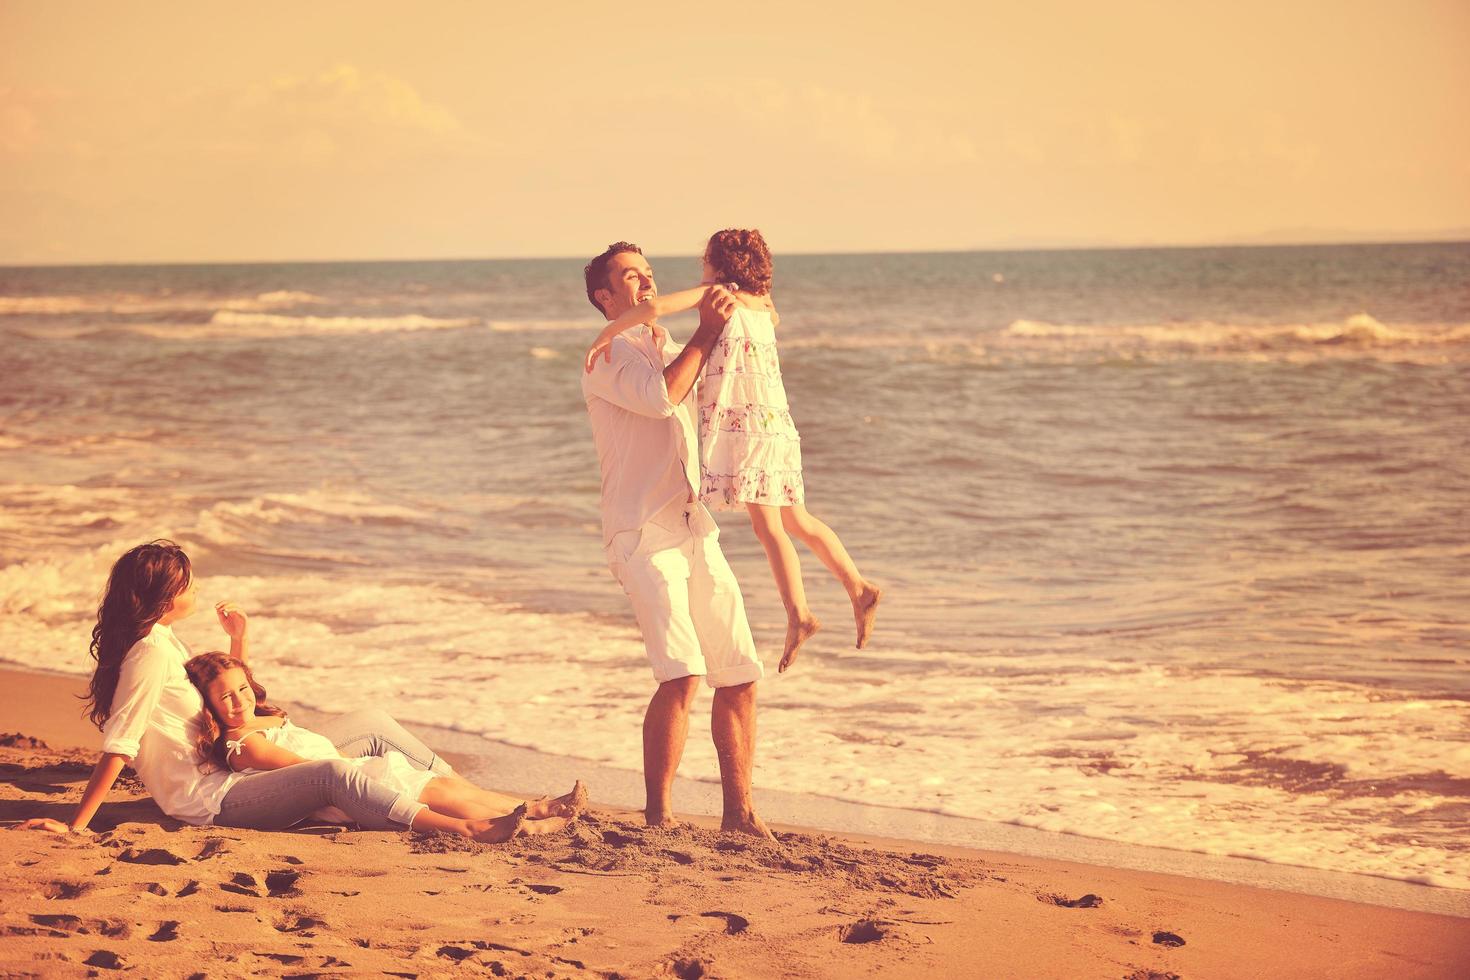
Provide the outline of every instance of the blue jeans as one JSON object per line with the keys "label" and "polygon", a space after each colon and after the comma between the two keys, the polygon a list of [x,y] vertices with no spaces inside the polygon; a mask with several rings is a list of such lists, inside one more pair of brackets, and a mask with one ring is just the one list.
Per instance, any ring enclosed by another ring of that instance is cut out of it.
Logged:
{"label": "blue jeans", "polygon": [[[324,807],[335,806],[365,830],[405,829],[423,805],[403,798],[396,790],[369,778],[346,759],[307,762],[275,770],[248,774],[236,781],[223,798],[214,825],[277,831],[294,825]],[[447,764],[382,710],[368,709],[334,719],[314,729],[332,741],[348,759],[399,751],[416,767],[445,775],[453,773]]]}

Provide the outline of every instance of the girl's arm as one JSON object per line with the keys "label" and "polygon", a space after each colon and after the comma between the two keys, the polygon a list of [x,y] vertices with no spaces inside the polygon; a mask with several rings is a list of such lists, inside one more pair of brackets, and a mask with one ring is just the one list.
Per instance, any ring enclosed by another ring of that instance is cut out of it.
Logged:
{"label": "girl's arm", "polygon": [[238,739],[239,749],[228,756],[228,761],[232,769],[237,771],[249,769],[258,770],[273,770],[311,761],[275,744],[265,737],[254,738],[250,736],[263,733],[263,729],[252,729]]}
{"label": "girl's arm", "polygon": [[765,303],[765,307],[772,317],[773,327],[779,327],[780,321],[780,316],[775,307],[771,294],[767,293],[764,297]]}
{"label": "girl's arm", "polygon": [[216,612],[222,627],[230,637],[230,656],[243,662],[248,662],[248,617],[234,602],[223,601],[216,604]]}
{"label": "girl's arm", "polygon": [[81,799],[71,819],[65,823],[49,818],[35,818],[21,823],[17,829],[28,829],[45,830],[56,833],[78,833],[85,832],[91,820],[111,789],[122,770],[131,761],[128,757],[114,753],[103,753],[95,766]]}
{"label": "girl's arm", "polygon": [[596,357],[600,354],[610,361],[610,348],[613,337],[633,327],[650,323],[663,316],[685,311],[697,307],[709,286],[702,285],[694,288],[656,297],[633,306],[607,324],[590,347],[586,360],[586,369],[589,373],[593,368]]}

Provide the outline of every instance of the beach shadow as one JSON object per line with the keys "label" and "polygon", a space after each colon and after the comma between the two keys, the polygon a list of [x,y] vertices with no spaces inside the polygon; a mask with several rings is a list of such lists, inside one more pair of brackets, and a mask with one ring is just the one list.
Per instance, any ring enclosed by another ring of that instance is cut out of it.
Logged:
{"label": "beach shadow", "polygon": [[[127,801],[107,802],[90,823],[90,829],[99,833],[115,829],[118,825],[134,823],[153,825],[170,831],[182,828],[184,824],[166,816],[149,798]],[[33,818],[50,818],[64,821],[69,820],[76,810],[76,799],[55,802],[30,799],[0,800],[0,824],[18,823]]]}

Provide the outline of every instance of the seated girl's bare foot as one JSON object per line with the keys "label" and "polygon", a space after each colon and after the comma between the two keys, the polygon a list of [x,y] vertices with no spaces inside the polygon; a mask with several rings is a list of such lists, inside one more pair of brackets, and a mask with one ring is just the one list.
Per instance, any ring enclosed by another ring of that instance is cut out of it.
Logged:
{"label": "seated girl's bare foot", "polygon": [[471,838],[482,843],[500,843],[510,840],[520,830],[527,818],[527,804],[522,804],[510,813],[503,816],[484,820],[472,820],[467,822]]}
{"label": "seated girl's bare foot", "polygon": [[870,583],[865,583],[861,591],[852,601],[856,624],[857,634],[855,646],[859,649],[864,648],[873,629],[877,609],[882,593],[880,588]]}
{"label": "seated girl's bare foot", "polygon": [[783,655],[778,667],[778,672],[783,673],[795,662],[801,645],[821,628],[820,622],[809,614],[806,618],[789,620]]}

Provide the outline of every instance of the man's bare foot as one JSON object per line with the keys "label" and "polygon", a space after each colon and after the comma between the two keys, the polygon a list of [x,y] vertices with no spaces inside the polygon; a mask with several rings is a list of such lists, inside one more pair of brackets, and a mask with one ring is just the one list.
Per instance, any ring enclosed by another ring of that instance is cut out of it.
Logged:
{"label": "man's bare foot", "polygon": [[738,816],[725,816],[722,822],[721,830],[725,833],[737,833],[757,837],[774,843],[778,840],[766,826],[759,816],[751,812]]}
{"label": "man's bare foot", "polygon": [[510,840],[522,827],[526,819],[528,805],[522,804],[510,813],[503,816],[484,820],[472,820],[467,822],[471,838],[482,843],[500,843]]}
{"label": "man's bare foot", "polygon": [[671,813],[645,810],[645,822],[648,827],[666,829],[675,829],[683,825],[673,817]]}
{"label": "man's bare foot", "polygon": [[543,819],[551,817],[575,818],[587,807],[588,793],[584,784],[578,779],[570,792],[554,799],[544,798],[529,803],[527,816],[531,819]]}
{"label": "man's bare foot", "polygon": [[873,629],[878,605],[882,595],[881,589],[870,583],[864,583],[863,588],[852,601],[856,625],[857,636],[855,646],[859,649],[864,648]]}
{"label": "man's bare foot", "polygon": [[778,667],[778,673],[783,673],[795,662],[801,645],[821,628],[820,622],[809,614],[805,619],[794,619],[789,621],[787,630],[783,655]]}

